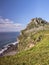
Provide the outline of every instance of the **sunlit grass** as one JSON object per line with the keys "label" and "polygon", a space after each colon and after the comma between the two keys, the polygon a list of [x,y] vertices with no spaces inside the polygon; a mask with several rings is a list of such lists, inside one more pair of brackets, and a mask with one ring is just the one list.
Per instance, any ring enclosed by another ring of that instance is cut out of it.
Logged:
{"label": "sunlit grass", "polygon": [[[35,46],[30,49],[25,51],[21,51],[21,52],[13,56],[9,56],[5,57],[7,56],[0,58],[0,65],[49,65],[49,35],[46,34],[49,34],[49,31],[44,31],[40,32],[42,31],[39,32],[33,36],[36,38],[38,38],[38,36],[43,35],[42,40],[39,42],[37,42]],[[44,33],[45,34],[43,34],[43,33]]]}

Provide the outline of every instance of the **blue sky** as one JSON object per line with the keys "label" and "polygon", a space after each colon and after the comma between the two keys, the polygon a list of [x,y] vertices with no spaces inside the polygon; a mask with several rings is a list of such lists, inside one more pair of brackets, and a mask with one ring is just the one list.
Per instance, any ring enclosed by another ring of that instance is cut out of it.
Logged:
{"label": "blue sky", "polygon": [[[18,31],[21,30],[22,28],[25,28],[26,25],[29,23],[30,20],[33,18],[35,18],[35,17],[40,17],[46,20],[49,21],[49,0],[0,0],[0,23],[3,23],[7,25],[0,24],[0,31]],[[9,23],[11,26],[9,27]],[[15,30],[13,30],[14,28]],[[8,26],[7,23],[8,23]],[[9,20],[11,20],[9,21]],[[11,23],[11,22],[13,22]],[[7,29],[9,29],[7,30]],[[6,22],[5,22],[6,21]],[[13,26],[12,25],[13,25]],[[3,26],[3,27],[2,27]],[[9,27],[9,28],[8,27]],[[9,30],[10,29],[10,30]]]}

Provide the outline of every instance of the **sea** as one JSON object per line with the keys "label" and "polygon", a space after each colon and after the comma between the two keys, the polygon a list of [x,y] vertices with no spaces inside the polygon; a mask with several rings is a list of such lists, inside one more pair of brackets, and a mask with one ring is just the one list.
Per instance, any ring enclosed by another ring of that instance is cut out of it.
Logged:
{"label": "sea", "polygon": [[20,34],[20,32],[0,32],[0,48],[1,48],[8,44],[13,43],[17,41],[17,38]]}

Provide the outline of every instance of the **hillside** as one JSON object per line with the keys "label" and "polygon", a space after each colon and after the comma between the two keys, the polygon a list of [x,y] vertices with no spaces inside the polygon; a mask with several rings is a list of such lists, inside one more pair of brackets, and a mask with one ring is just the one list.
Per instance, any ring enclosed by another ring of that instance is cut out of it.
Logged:
{"label": "hillside", "polygon": [[[39,31],[43,31],[43,30],[49,30],[49,23],[41,18],[33,18],[33,19],[31,19],[31,22],[27,25],[27,27],[26,27],[27,28],[21,31],[21,34],[18,39],[19,39],[19,44],[18,44],[19,51],[25,50],[24,49],[27,49],[30,48],[31,46],[34,46],[36,44],[37,41],[40,42],[41,38],[42,38],[43,34],[41,34],[40,36],[34,37],[35,34],[38,33]],[[42,33],[44,33],[42,32]],[[39,39],[40,38],[40,39]],[[39,41],[38,40],[39,40]]]}
{"label": "hillside", "polygon": [[[36,42],[38,43],[32,48],[28,50],[24,51],[23,51],[19,53],[14,56],[9,56],[1,57],[0,60],[0,65],[49,65],[49,31],[44,31],[44,36],[43,36],[41,41],[40,42]],[[41,30],[40,32],[38,32],[35,36],[35,37],[41,34]]]}
{"label": "hillside", "polygon": [[[48,23],[44,20],[46,22],[41,23],[41,20],[39,20],[40,24],[37,24],[37,28],[36,26],[29,28],[31,27],[27,27],[31,25],[29,24],[32,24],[32,22],[30,22],[26,28],[26,29],[21,31],[21,35],[19,37],[18,52],[19,51],[16,55],[10,56],[0,57],[0,65],[49,65],[49,23]],[[36,18],[34,19],[35,20],[36,20]],[[39,18],[37,18],[37,19],[38,19]],[[43,19],[42,20],[43,22]],[[33,20],[33,22],[34,22],[34,21]],[[36,22],[37,21],[35,21],[35,22]],[[35,24],[33,24],[33,25],[34,25]],[[35,30],[34,31],[34,29],[35,29]],[[26,31],[27,31],[27,32],[26,33]]]}

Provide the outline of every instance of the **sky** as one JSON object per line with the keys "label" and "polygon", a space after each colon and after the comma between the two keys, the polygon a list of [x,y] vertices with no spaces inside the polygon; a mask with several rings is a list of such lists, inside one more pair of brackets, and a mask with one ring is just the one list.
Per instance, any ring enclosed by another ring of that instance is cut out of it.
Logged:
{"label": "sky", "polygon": [[40,17],[48,21],[49,21],[49,0],[0,0],[0,32],[8,32],[15,31],[19,31],[25,28],[32,18]]}

